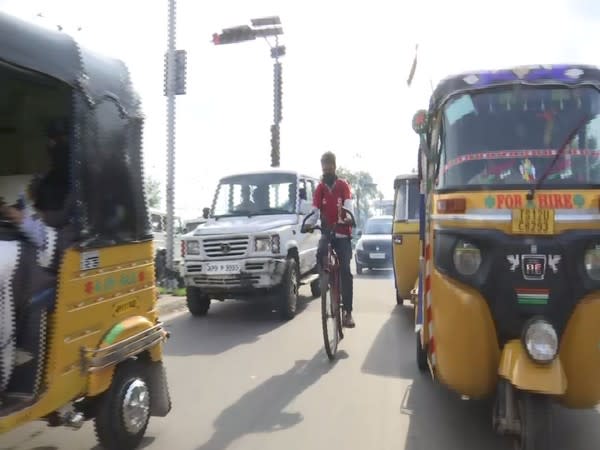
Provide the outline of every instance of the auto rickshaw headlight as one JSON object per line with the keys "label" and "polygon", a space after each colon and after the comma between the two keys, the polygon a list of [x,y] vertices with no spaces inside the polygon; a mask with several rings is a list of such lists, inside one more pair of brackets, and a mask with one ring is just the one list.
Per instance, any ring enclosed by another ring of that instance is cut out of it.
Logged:
{"label": "auto rickshaw headlight", "polygon": [[535,362],[542,363],[549,363],[556,357],[558,348],[558,339],[557,334],[553,326],[546,320],[536,319],[529,322],[525,328],[525,332],[523,337],[524,345],[529,355]]}
{"label": "auto rickshaw headlight", "polygon": [[587,250],[584,256],[584,263],[586,271],[588,275],[592,280],[596,281],[600,281],[600,245],[596,245],[595,247]]}
{"label": "auto rickshaw headlight", "polygon": [[195,240],[191,240],[186,242],[186,253],[189,255],[199,255],[200,253],[200,242]]}
{"label": "auto rickshaw headlight", "polygon": [[454,266],[459,273],[464,276],[470,276],[475,274],[480,267],[482,261],[480,249],[473,244],[460,239],[454,249],[453,258]]}

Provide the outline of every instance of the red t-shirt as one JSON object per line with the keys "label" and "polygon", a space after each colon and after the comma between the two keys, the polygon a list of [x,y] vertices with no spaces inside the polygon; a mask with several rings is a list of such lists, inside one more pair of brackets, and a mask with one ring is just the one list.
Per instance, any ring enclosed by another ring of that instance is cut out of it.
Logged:
{"label": "red t-shirt", "polygon": [[[342,210],[345,201],[352,199],[350,186],[347,181],[338,178],[335,182],[333,188],[331,188],[323,182],[319,183],[315,191],[313,199],[313,207],[320,209],[321,219],[322,223],[328,228],[346,218],[346,212]],[[351,236],[351,225],[345,225],[336,227],[336,233]]]}

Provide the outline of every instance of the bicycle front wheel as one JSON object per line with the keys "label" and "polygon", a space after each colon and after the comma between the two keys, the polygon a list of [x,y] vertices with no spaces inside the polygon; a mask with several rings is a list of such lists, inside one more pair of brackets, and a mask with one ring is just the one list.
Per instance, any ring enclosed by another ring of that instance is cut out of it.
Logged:
{"label": "bicycle front wheel", "polygon": [[326,273],[321,273],[321,310],[323,334],[325,350],[329,359],[331,360],[335,359],[340,338],[339,327],[341,319],[338,302],[336,302],[337,289],[334,284],[330,283],[330,275]]}

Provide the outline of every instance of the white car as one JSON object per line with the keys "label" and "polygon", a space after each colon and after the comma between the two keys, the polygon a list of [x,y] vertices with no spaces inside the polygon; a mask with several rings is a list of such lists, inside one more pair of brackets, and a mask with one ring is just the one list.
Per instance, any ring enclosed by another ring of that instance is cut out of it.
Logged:
{"label": "white car", "polygon": [[212,300],[239,299],[245,300],[270,298],[275,299],[283,318],[291,320],[296,314],[299,285],[310,283],[312,294],[319,297],[320,291],[316,262],[319,233],[300,233],[301,225],[305,215],[311,212],[312,196],[318,182],[316,178],[305,176],[297,172],[278,169],[269,169],[264,171],[231,175],[221,179],[216,190],[211,217],[193,232],[183,237],[184,260],[183,273],[187,290],[187,306],[192,315],[206,315]]}

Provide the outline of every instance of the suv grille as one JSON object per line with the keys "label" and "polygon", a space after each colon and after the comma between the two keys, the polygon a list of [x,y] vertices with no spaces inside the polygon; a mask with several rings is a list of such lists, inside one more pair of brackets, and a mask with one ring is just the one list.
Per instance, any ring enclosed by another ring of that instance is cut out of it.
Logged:
{"label": "suv grille", "polygon": [[245,256],[248,248],[249,240],[248,236],[240,236],[225,239],[221,238],[212,238],[204,239],[203,244],[204,251],[207,257],[212,258],[235,257]]}

